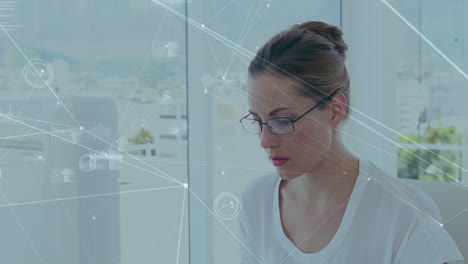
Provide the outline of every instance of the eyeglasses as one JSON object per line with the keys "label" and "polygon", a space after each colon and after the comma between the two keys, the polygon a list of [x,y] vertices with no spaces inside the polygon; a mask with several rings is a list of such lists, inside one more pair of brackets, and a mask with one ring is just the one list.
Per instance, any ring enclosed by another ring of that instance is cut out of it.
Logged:
{"label": "eyeglasses", "polygon": [[264,123],[259,120],[255,119],[247,118],[250,114],[247,115],[240,120],[240,122],[246,132],[254,134],[260,134],[263,129],[263,125],[266,124],[272,133],[278,135],[284,135],[292,133],[295,129],[293,124],[310,112],[323,103],[329,100],[334,96],[335,92],[333,93],[322,100],[306,112],[294,120],[288,117],[281,117],[273,118],[268,120]]}

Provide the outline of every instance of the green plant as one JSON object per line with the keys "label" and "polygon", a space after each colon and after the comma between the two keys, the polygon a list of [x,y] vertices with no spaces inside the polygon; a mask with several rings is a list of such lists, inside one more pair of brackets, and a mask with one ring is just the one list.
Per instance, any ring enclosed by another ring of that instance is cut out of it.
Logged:
{"label": "green plant", "polygon": [[129,141],[134,143],[137,144],[142,144],[153,143],[153,136],[150,134],[151,133],[143,128],[142,127],[138,133],[137,133],[135,137],[129,139]]}
{"label": "green plant", "polygon": [[[425,180],[446,181],[455,181],[453,179],[462,180],[458,178],[461,173],[461,169],[456,166],[462,158],[462,152],[455,150],[443,150],[418,148],[398,148],[398,177],[405,178]],[[424,135],[419,136],[414,134],[406,136],[398,135],[398,143],[423,144],[427,143],[440,144],[461,144],[461,135],[456,133],[456,127],[452,126],[433,128],[429,125]]]}

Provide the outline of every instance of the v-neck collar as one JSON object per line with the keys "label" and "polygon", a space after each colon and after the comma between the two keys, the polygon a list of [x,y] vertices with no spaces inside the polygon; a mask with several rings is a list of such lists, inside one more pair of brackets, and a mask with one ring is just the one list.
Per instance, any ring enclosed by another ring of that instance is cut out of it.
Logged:
{"label": "v-neck collar", "polygon": [[[298,249],[290,239],[286,235],[283,229],[281,222],[279,199],[280,191],[280,184],[283,179],[277,174],[278,178],[275,187],[273,202],[273,227],[275,235],[282,247],[288,254],[287,259],[288,259],[292,258],[298,261],[310,263],[322,263],[328,260],[340,246],[349,230],[351,223],[360,201],[364,188],[362,188],[367,181],[368,167],[368,161],[360,158],[359,161],[359,172],[344,214],[336,233],[326,247],[319,251],[314,253],[305,253]],[[289,263],[286,259],[285,263]]]}

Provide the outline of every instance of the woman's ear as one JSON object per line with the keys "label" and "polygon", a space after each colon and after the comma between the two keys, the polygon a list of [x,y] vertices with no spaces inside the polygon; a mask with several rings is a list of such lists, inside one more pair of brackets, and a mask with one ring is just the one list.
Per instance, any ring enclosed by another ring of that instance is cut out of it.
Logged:
{"label": "woman's ear", "polygon": [[330,120],[333,127],[335,127],[339,125],[342,120],[343,120],[345,115],[347,102],[346,97],[343,93],[337,92],[334,96],[329,102],[328,100],[328,106],[330,107],[331,111]]}

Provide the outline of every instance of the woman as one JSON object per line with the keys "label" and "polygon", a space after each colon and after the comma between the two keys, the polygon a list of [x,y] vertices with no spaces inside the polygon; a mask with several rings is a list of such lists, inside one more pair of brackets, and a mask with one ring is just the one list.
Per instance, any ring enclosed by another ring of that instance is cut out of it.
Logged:
{"label": "woman", "polygon": [[276,168],[275,172],[252,181],[243,193],[239,218],[242,264],[263,263],[357,263],[361,264],[392,263],[463,263],[463,258],[453,240],[443,227],[439,210],[431,198],[423,192],[397,178],[388,176],[371,162],[361,159],[350,151],[341,141],[340,126],[350,115],[350,81],[345,65],[347,46],[343,40],[341,29],[324,23],[311,21],[296,25],[276,35],[261,48],[249,66],[249,76],[246,87],[249,107],[249,114],[240,120],[246,132],[259,134],[260,144]]}

